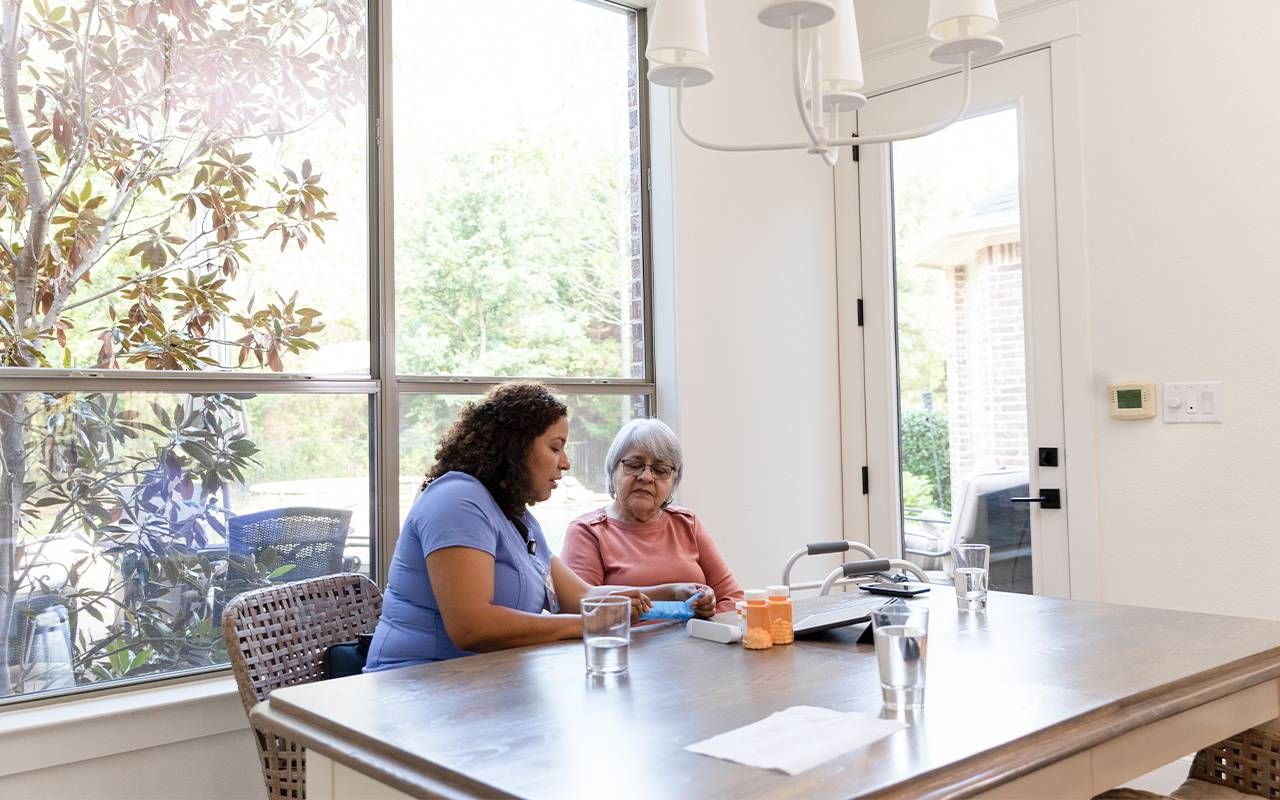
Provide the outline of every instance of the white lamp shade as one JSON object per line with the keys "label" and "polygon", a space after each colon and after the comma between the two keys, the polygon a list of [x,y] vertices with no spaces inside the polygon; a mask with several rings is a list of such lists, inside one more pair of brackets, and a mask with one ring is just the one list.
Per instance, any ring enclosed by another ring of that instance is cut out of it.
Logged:
{"label": "white lamp shade", "polygon": [[853,0],[835,0],[835,18],[817,30],[821,38],[822,84],[824,92],[855,92],[864,85],[864,80]]}
{"label": "white lamp shade", "polygon": [[666,66],[705,65],[709,62],[709,52],[705,0],[657,0],[653,13],[653,21],[650,27],[646,57],[652,65]]}
{"label": "white lamp shade", "polygon": [[834,17],[834,0],[762,0],[757,17],[758,21],[767,26],[782,29],[790,29],[797,20],[801,29],[824,25]]}
{"label": "white lamp shade", "polygon": [[998,26],[998,17],[995,0],[931,0],[928,22],[928,33],[934,40],[949,41],[987,34]]}

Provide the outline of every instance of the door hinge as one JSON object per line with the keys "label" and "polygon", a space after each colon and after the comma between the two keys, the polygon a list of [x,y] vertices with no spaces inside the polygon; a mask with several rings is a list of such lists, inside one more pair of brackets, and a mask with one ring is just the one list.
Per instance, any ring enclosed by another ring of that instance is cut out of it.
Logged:
{"label": "door hinge", "polygon": [[869,471],[867,466],[863,466],[861,469],[861,478],[862,494],[865,495],[869,494]]}
{"label": "door hinge", "polygon": [[851,145],[851,160],[856,163],[860,160],[859,145]]}
{"label": "door hinge", "polygon": [[864,326],[864,302],[862,298],[857,298],[856,305],[857,325],[860,327]]}

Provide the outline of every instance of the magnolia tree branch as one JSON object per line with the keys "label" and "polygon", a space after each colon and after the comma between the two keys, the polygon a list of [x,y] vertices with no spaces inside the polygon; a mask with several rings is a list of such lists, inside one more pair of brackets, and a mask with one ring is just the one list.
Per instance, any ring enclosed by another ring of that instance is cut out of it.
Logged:
{"label": "magnolia tree branch", "polygon": [[[131,276],[98,293],[65,305],[62,310],[64,313],[120,292],[124,287],[135,284],[144,283],[155,278],[191,269],[193,265],[185,260],[176,260],[171,265],[148,272]],[[262,236],[252,236],[231,241],[224,244],[243,243],[261,240]],[[201,232],[200,236],[207,236],[213,230],[206,230]],[[123,240],[118,238],[117,243]]]}
{"label": "magnolia tree branch", "polygon": [[225,141],[230,142],[251,140],[272,137],[283,137],[304,131],[329,114],[326,110],[318,113],[308,120],[291,128],[260,132],[251,134],[244,134],[228,136]]}
{"label": "magnolia tree branch", "polygon": [[[93,0],[89,7],[81,45],[82,53],[77,81],[77,90],[79,101],[76,152],[58,186],[49,197],[47,204],[49,213],[56,208],[62,197],[87,160],[90,146],[89,135],[87,88],[87,81],[90,30],[98,7],[98,0]],[[102,23],[99,17],[99,31]]]}
{"label": "magnolia tree branch", "polygon": [[37,264],[43,251],[49,210],[45,185],[41,175],[38,156],[30,136],[20,105],[19,71],[17,47],[21,0],[0,0],[3,4],[3,28],[0,34],[0,92],[3,96],[3,108],[10,135],[21,170],[31,212],[27,245],[14,263],[15,325],[21,327],[34,317]]}
{"label": "magnolia tree branch", "polygon": [[[202,227],[200,231],[191,237],[178,252],[173,264],[152,271],[132,276],[88,297],[64,304],[60,312],[65,313],[117,293],[125,287],[192,268],[192,248],[203,247],[206,238],[214,233],[215,229]],[[186,199],[166,210],[137,220],[138,224],[151,223],[136,231],[124,232],[123,228],[129,220],[121,224],[122,233],[108,243],[99,259],[129,239],[136,238],[160,223],[179,214]],[[237,244],[263,240],[263,235],[246,236],[220,243],[219,249],[225,249]],[[259,212],[244,217],[240,222],[251,223],[263,215]],[[215,259],[216,255],[206,260],[206,264]]]}
{"label": "magnolia tree branch", "polygon": [[103,254],[119,215],[123,209],[132,199],[137,187],[134,182],[144,162],[140,159],[121,185],[123,187],[112,204],[96,240],[79,268],[59,283],[54,294],[54,299],[42,321],[42,327],[47,328],[53,325],[63,312],[63,308],[80,279],[89,271]]}
{"label": "magnolia tree branch", "polygon": [[110,208],[97,238],[81,265],[57,288],[53,302],[42,323],[47,329],[63,314],[65,306],[80,279],[86,274],[107,254],[114,227],[125,207],[129,205],[140,190],[155,180],[165,178],[185,171],[195,159],[205,151],[210,137],[206,134],[198,146],[192,148],[181,161],[171,166],[140,176],[145,161],[140,159],[122,183],[120,191]]}

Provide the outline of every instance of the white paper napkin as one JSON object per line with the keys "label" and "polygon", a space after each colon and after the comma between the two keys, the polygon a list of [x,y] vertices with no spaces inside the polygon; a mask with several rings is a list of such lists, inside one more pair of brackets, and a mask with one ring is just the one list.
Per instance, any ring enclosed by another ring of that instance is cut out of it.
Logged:
{"label": "white paper napkin", "polygon": [[905,723],[854,712],[841,712],[813,706],[793,706],[752,724],[688,745],[684,750],[760,768],[775,769],[795,775],[905,728]]}

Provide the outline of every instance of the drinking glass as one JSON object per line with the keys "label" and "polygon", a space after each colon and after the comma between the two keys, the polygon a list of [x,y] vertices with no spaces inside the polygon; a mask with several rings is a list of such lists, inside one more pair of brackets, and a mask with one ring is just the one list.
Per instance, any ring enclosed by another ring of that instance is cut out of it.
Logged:
{"label": "drinking glass", "polygon": [[902,602],[888,604],[872,611],[871,616],[884,705],[890,710],[915,709],[923,705],[925,688],[928,619],[928,608],[921,606],[913,606]]}
{"label": "drinking glass", "polygon": [[959,544],[952,547],[953,563],[953,577],[958,606],[960,611],[985,611],[987,604],[987,595],[990,547],[986,544]]}
{"label": "drinking glass", "polygon": [[612,595],[584,598],[581,603],[581,611],[587,673],[594,675],[620,674],[627,671],[631,612],[631,602],[630,597]]}

